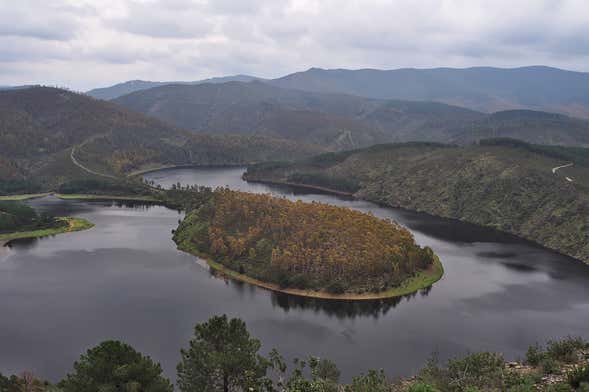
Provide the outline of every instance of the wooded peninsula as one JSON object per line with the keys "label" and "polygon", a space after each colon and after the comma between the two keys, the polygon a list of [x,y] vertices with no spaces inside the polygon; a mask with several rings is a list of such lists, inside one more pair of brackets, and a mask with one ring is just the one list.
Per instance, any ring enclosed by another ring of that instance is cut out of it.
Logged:
{"label": "wooded peninsula", "polygon": [[215,190],[203,189],[193,192],[193,206],[174,234],[174,239],[180,249],[205,258],[211,267],[231,277],[271,289],[301,295],[326,298],[359,299],[385,298],[407,294],[429,286],[442,277],[443,270],[437,257],[430,248],[417,246],[410,232],[393,222],[346,208],[317,203],[295,202],[262,194],[251,194],[220,188]]}

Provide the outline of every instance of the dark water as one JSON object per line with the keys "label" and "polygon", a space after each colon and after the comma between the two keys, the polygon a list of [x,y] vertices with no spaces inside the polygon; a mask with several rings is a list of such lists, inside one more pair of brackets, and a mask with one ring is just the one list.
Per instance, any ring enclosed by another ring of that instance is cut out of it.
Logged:
{"label": "dark water", "polygon": [[505,235],[464,224],[400,210],[382,208],[368,202],[348,200],[329,195],[298,193],[292,189],[244,183],[240,178],[242,169],[177,169],[151,173],[145,176],[167,186],[176,182],[214,186],[228,185],[232,188],[255,192],[267,192],[308,201],[315,200],[373,212],[377,216],[392,218],[411,229],[420,245],[430,245],[441,258],[446,271],[444,278],[430,289],[399,300],[364,302],[347,302],[312,300],[276,294],[250,286],[215,278],[194,257],[177,251],[171,239],[170,230],[176,227],[180,213],[158,206],[126,205],[104,202],[63,201],[50,197],[30,202],[36,207],[62,215],[86,217],[97,225],[92,230],[37,240],[16,242],[0,251],[0,373],[10,373],[31,369],[41,376],[56,380],[65,374],[82,351],[105,339],[122,339],[161,362],[167,374],[173,379],[180,347],[187,345],[194,323],[208,319],[211,315],[225,313],[243,318],[253,334],[262,340],[264,350],[276,348],[289,357],[313,355],[328,357],[337,362],[346,379],[369,368],[384,368],[389,375],[409,375],[418,369],[434,350],[443,358],[477,350],[502,351],[509,359],[523,354],[529,344],[571,334],[589,337],[589,267],[571,259]]}

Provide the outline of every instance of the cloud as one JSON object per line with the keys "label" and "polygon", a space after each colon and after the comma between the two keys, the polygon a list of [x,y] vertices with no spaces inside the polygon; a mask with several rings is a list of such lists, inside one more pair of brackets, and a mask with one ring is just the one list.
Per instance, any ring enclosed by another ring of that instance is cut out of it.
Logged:
{"label": "cloud", "polygon": [[0,71],[0,84],[51,83],[85,89],[130,79],[191,80],[233,73],[248,73],[263,77],[274,77],[312,67],[335,68],[461,67],[478,65],[515,66],[542,64],[578,70],[589,71],[589,6],[582,0],[519,0],[516,5],[510,0],[421,0],[284,0],[19,0],[3,4],[0,16]]}

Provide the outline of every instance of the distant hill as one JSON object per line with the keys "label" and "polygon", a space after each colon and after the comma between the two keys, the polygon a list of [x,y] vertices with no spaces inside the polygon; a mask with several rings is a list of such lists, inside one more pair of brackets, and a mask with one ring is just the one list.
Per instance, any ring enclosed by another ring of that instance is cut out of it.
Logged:
{"label": "distant hill", "polygon": [[[197,135],[141,114],[129,111],[110,103],[56,88],[36,87],[27,89],[0,91],[0,192],[16,191],[21,181],[34,180],[41,189],[53,188],[73,178],[97,177],[110,178],[123,176],[133,170],[164,165],[202,164],[207,165],[241,164],[285,157],[295,158],[320,152],[317,147],[280,139],[249,136],[225,136]],[[91,171],[103,175],[93,175]]]}
{"label": "distant hill", "polygon": [[589,146],[589,121],[570,117],[560,114],[526,110],[512,110],[494,113],[474,122],[466,124],[460,128],[451,130],[448,142],[460,144],[469,144],[483,139],[503,137],[519,139],[537,144],[572,146]]}
{"label": "distant hill", "polygon": [[484,118],[483,114],[470,110],[438,103],[378,100],[342,94],[322,94],[274,87],[262,82],[257,81],[249,83],[234,82],[219,84],[181,85],[168,85],[137,92],[119,98],[112,101],[133,110],[137,111],[194,131],[227,134],[262,134],[298,141],[302,140],[336,150],[371,145],[380,142],[428,138],[446,140],[445,130],[457,128],[468,122]]}
{"label": "distant hill", "polygon": [[165,82],[134,80],[125,82],[102,88],[98,88],[87,91],[86,94],[98,99],[109,100],[114,99],[127,94],[155,87],[173,84],[188,84],[215,83],[223,83],[231,81],[249,82],[258,79],[256,77],[245,75],[232,75],[234,76],[216,77],[198,81],[182,82],[173,81]]}
{"label": "distant hill", "polygon": [[[246,175],[247,180],[304,184],[353,193],[357,197],[392,206],[405,208],[491,227],[526,238],[589,263],[589,149],[537,146],[510,139],[490,139],[475,145],[461,147],[429,143],[415,143],[380,145],[364,149],[321,155],[295,163],[260,164],[249,168]],[[575,165],[553,172],[554,168],[570,163]]]}
{"label": "distant hill", "polygon": [[542,66],[533,66],[508,69],[485,67],[479,67],[460,69],[450,68],[416,69],[411,68],[391,70],[364,69],[358,70],[333,69],[329,70],[314,68],[269,81],[272,84],[279,87],[326,93],[342,93],[380,99],[395,99],[443,102],[485,112],[491,112],[515,109],[528,109],[562,113],[577,117],[589,118],[589,73],[568,71]]}
{"label": "distant hill", "polygon": [[187,129],[218,134],[260,134],[317,144],[332,150],[350,149],[384,142],[427,141],[467,144],[489,137],[511,137],[538,144],[551,144],[581,146],[589,146],[589,122],[551,113],[520,110],[487,114],[442,103],[375,99],[343,94],[319,93],[273,87],[265,82],[256,81],[250,83],[234,82],[218,84],[184,85],[168,85],[137,92],[121,97],[113,101],[132,110],[146,114]]}

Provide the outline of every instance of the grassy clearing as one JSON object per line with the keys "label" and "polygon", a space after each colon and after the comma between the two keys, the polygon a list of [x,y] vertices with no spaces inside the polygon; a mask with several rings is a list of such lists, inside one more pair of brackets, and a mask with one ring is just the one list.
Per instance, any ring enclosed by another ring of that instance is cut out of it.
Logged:
{"label": "grassy clearing", "polygon": [[29,238],[35,238],[42,237],[64,233],[86,230],[91,228],[95,225],[87,220],[80,218],[64,217],[59,219],[66,220],[68,224],[60,227],[21,232],[8,233],[4,234],[0,234],[0,241],[5,242],[16,239]]}
{"label": "grassy clearing", "polygon": [[274,291],[294,295],[313,298],[343,300],[372,300],[399,297],[414,293],[422,289],[429,287],[442,278],[444,273],[443,265],[436,255],[434,263],[429,270],[421,272],[415,276],[407,280],[400,286],[382,292],[359,294],[335,294],[324,291],[303,290],[299,289],[282,288],[275,284],[264,282],[230,269],[215,261],[209,256],[200,252],[187,241],[177,247],[181,250],[194,255],[204,260],[214,270],[226,277]]}
{"label": "grassy clearing", "polygon": [[20,201],[37,198],[41,198],[49,195],[51,193],[40,193],[36,194],[24,194],[14,195],[0,196],[0,201]]}
{"label": "grassy clearing", "polygon": [[125,195],[121,196],[111,195],[80,194],[54,194],[54,196],[64,200],[110,200],[133,201],[137,201],[156,202],[159,200],[154,197],[149,195]]}

